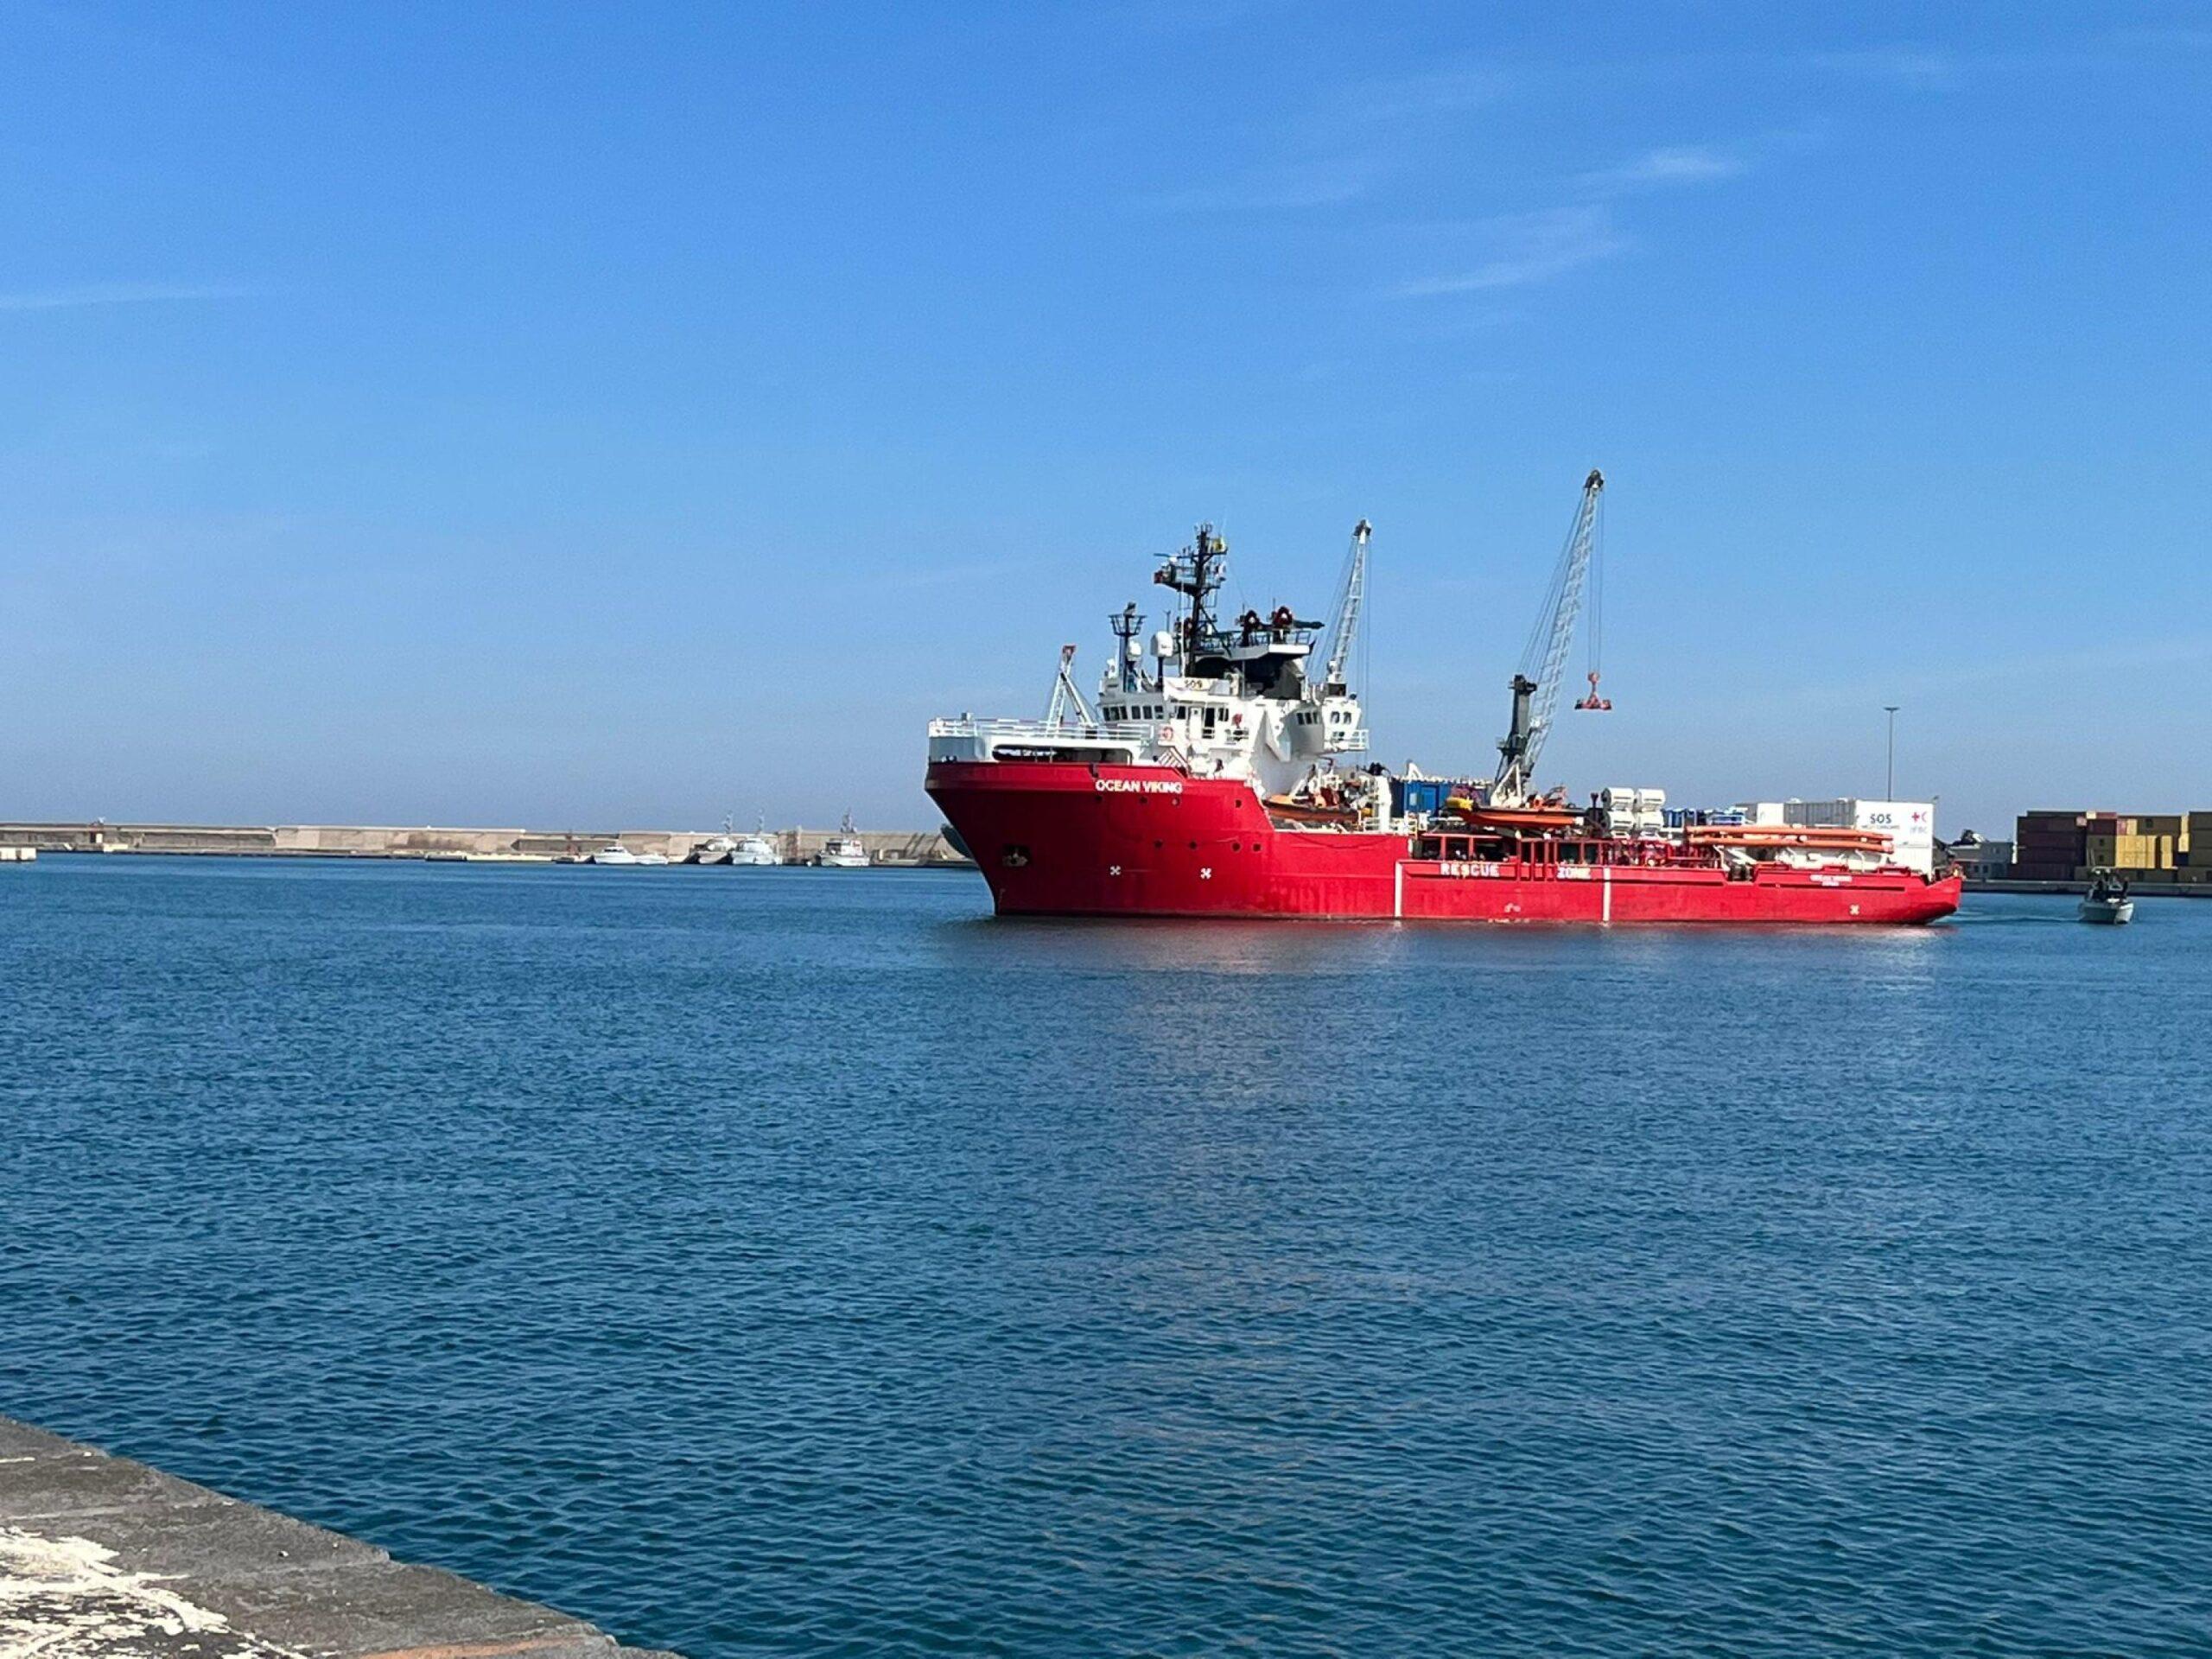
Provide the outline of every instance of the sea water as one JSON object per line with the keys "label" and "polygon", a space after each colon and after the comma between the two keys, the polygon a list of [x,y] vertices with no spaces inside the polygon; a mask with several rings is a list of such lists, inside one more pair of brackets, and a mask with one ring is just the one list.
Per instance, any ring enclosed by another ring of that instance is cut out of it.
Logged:
{"label": "sea water", "polygon": [[1796,931],[995,922],[972,874],[571,868],[56,857],[0,876],[0,1408],[688,1654],[2181,1653],[2212,1649],[2212,903],[2145,900],[2131,929],[2079,926],[2069,899],[1980,898],[1934,929]]}

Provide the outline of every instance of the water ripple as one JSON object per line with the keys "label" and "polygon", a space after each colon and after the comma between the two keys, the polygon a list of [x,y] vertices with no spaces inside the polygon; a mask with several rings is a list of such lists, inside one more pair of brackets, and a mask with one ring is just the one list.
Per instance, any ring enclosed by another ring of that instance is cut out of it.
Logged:
{"label": "water ripple", "polygon": [[477,870],[54,859],[0,884],[0,1407],[690,1654],[2199,1653],[2212,1646],[2212,1050],[2199,1001],[2212,906],[2154,906],[2126,933],[2027,925],[2050,906],[1986,899],[1953,927],[1904,934],[1628,933],[980,924],[972,878],[790,872]]}

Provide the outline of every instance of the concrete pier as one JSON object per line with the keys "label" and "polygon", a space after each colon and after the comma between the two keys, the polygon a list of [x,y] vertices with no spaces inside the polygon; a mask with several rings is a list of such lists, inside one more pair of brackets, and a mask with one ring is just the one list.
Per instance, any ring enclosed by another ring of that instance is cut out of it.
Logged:
{"label": "concrete pier", "polygon": [[[2029,893],[2079,895],[2087,893],[2093,883],[2084,880],[2018,880],[2007,879],[1968,879],[1964,887],[1967,893]],[[2130,880],[2130,896],[2144,898],[2173,897],[2212,899],[2212,883]]]}
{"label": "concrete pier", "polygon": [[547,1607],[505,1597],[446,1572],[394,1561],[382,1550],[15,1421],[0,1417],[0,1655],[52,1659],[641,1659],[597,1627]]}

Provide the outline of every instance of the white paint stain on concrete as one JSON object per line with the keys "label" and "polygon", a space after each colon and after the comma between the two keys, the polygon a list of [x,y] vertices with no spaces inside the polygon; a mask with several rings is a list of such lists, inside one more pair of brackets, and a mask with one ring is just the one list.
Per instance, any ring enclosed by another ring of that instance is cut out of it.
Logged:
{"label": "white paint stain on concrete", "polygon": [[230,1630],[226,1620],[168,1590],[160,1576],[117,1568],[115,1552],[82,1537],[48,1537],[17,1527],[0,1526],[0,1659],[141,1659],[147,1655],[191,1654],[219,1659],[299,1659],[288,1650]]}

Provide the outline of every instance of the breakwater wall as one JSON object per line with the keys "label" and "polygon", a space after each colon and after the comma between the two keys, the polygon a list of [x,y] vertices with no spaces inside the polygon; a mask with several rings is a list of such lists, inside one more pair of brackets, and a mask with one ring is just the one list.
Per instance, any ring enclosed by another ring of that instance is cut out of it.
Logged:
{"label": "breakwater wall", "polygon": [[[28,847],[44,852],[422,859],[466,859],[489,861],[546,861],[590,852],[618,839],[633,853],[658,852],[678,862],[721,831],[590,829],[550,830],[505,828],[326,825],[245,826],[94,823],[0,823],[0,847]],[[965,864],[941,830],[861,832],[872,861],[889,868]],[[835,830],[790,829],[766,832],[788,862],[807,862]]]}

